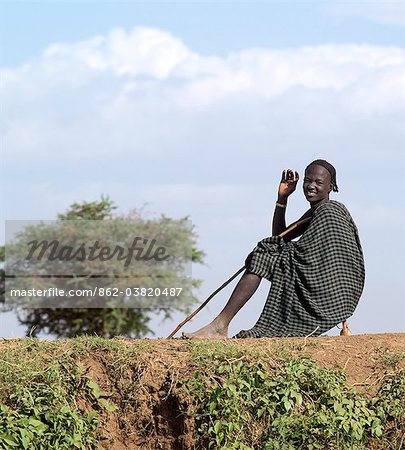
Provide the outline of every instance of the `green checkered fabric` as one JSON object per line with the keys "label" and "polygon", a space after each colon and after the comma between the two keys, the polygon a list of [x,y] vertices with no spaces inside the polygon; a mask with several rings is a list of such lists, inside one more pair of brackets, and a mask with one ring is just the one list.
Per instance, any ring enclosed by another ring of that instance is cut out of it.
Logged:
{"label": "green checkered fabric", "polygon": [[255,326],[249,330],[243,330],[237,334],[236,338],[321,335],[352,315],[357,305],[363,289],[365,276],[363,254],[356,226],[344,204],[334,201],[328,201],[317,208],[309,226],[298,241],[285,243],[280,237],[271,237],[260,241],[254,251],[248,271],[271,281],[271,287],[263,310]]}

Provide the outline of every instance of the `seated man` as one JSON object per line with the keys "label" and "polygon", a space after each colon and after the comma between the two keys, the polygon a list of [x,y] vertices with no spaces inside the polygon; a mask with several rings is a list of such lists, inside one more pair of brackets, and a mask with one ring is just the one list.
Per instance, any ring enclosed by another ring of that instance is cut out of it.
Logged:
{"label": "seated man", "polygon": [[[282,238],[277,236],[286,230],[285,217],[288,197],[295,191],[299,177],[298,173],[291,170],[283,171],[273,220],[272,237],[261,240],[246,261],[246,270],[221,313],[208,325],[193,333],[183,333],[184,337],[190,338],[209,337],[227,337],[229,323],[236,314],[255,292],[263,277],[271,281],[271,287],[263,310],[256,324],[252,329],[240,331],[235,338],[290,336],[317,336],[329,330],[352,315],[357,305],[364,286],[365,273],[363,255],[356,226],[348,211],[343,204],[329,199],[330,191],[338,191],[335,168],[325,160],[315,160],[307,166],[303,183],[304,194],[311,207],[299,220],[308,218],[305,224]],[[301,235],[300,239],[294,242],[290,240]]]}

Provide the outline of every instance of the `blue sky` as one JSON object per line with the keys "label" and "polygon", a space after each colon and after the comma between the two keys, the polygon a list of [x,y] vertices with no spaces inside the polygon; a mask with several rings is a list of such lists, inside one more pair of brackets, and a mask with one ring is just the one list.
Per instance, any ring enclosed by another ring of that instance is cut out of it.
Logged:
{"label": "blue sky", "polygon": [[[164,2],[96,2],[92,1],[54,2],[38,2],[2,1],[0,5],[1,11],[1,57],[2,65],[15,65],[37,56],[51,43],[81,40],[97,34],[105,34],[113,25],[131,29],[136,24],[168,30],[185,41],[190,49],[203,54],[224,54],[249,47],[261,46],[281,48],[332,42],[337,43],[366,43],[382,45],[404,45],[403,24],[395,22],[395,17],[385,21],[376,17],[371,20],[367,14],[367,5],[364,9],[364,15],[348,8],[349,2],[308,1],[282,2],[267,1],[257,2]],[[384,2],[388,4],[401,4],[401,2]],[[368,2],[356,2],[360,5]]]}
{"label": "blue sky", "polygon": [[[320,157],[330,160],[337,168],[340,193],[332,197],[347,205],[358,225],[366,257],[367,285],[358,309],[350,322],[356,333],[404,331],[403,243],[400,239],[404,221],[405,65],[405,2],[317,2],[182,2],[174,3],[106,2],[0,3],[1,29],[0,93],[2,100],[0,128],[4,153],[2,184],[3,219],[52,219],[75,201],[99,199],[101,194],[109,194],[123,212],[146,205],[149,211],[178,217],[190,215],[200,236],[200,246],[207,252],[207,267],[195,267],[194,275],[205,280],[199,296],[203,299],[237,269],[256,242],[269,233],[278,180],[283,167],[294,167],[301,173],[310,160]],[[265,299],[269,284],[263,282],[260,291],[234,322],[231,334],[253,325]],[[299,188],[289,202],[288,219],[292,221],[308,207]],[[211,319],[224,303],[227,292],[195,319],[192,329]],[[174,324],[158,325],[155,329],[165,335]],[[6,328],[11,329],[12,319],[0,316]]]}

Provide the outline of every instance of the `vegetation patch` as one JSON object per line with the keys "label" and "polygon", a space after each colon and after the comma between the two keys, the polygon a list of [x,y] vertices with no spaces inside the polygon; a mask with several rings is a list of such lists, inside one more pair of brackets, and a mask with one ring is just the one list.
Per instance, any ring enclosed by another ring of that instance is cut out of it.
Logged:
{"label": "vegetation patch", "polygon": [[[106,339],[97,337],[83,337],[69,340],[47,342],[30,339],[0,341],[0,449],[143,449],[159,448],[170,450],[226,449],[255,450],[319,449],[398,450],[403,448],[405,423],[405,374],[402,343],[395,351],[374,345],[370,349],[379,378],[364,392],[358,391],[348,383],[345,370],[321,366],[308,356],[307,350],[323,351],[321,346],[332,343],[317,339],[315,347],[311,341],[292,342],[288,340],[210,341]],[[336,337],[336,346],[344,347],[346,341]],[[374,369],[368,367],[363,379],[367,380]]]}
{"label": "vegetation patch", "polygon": [[[109,355],[107,359],[111,365],[115,365],[118,374],[121,367],[119,360],[123,357],[133,356],[139,353],[138,346],[133,346],[127,353],[119,340],[110,340],[94,337],[82,337],[71,341],[43,342],[33,339],[14,341],[14,345],[0,351],[0,448],[5,449],[17,448],[22,449],[89,449],[96,448],[100,437],[99,431],[107,422],[106,417],[119,408],[110,400],[111,393],[102,390],[91,371],[94,367],[94,359],[87,368],[81,361],[85,361],[96,352],[102,352]],[[141,349],[147,345],[140,344]]]}
{"label": "vegetation patch", "polygon": [[42,449],[46,448],[59,449],[89,449],[94,448],[96,442],[94,435],[98,422],[96,418],[98,405],[94,402],[95,409],[87,413],[79,408],[77,403],[80,397],[89,397],[94,386],[86,382],[81,365],[76,364],[68,355],[63,355],[63,359],[55,359],[47,357],[48,344],[38,343],[34,340],[27,340],[23,346],[17,346],[1,353],[0,388],[1,403],[0,408],[0,448],[7,449],[15,448],[22,449]]}
{"label": "vegetation patch", "polygon": [[362,449],[366,448],[397,449],[401,448],[405,423],[405,371],[401,369],[387,375],[379,389],[373,397],[367,397],[348,385],[345,371],[321,368],[305,356],[286,355],[285,351],[277,355],[263,355],[258,359],[246,359],[246,354],[235,347],[230,348],[225,346],[215,351],[211,343],[194,343],[195,374],[187,384],[188,391],[194,400],[194,415],[196,422],[196,438],[198,448],[289,450],[302,449]]}

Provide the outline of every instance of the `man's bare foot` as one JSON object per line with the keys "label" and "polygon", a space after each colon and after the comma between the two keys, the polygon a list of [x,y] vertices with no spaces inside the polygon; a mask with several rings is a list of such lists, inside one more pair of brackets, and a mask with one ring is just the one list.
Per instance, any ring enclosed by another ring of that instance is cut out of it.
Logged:
{"label": "man's bare foot", "polygon": [[351,336],[352,334],[352,333],[349,328],[348,325],[347,321],[344,321],[342,324],[342,329],[340,333],[341,336]]}
{"label": "man's bare foot", "polygon": [[189,339],[215,338],[227,338],[227,328],[216,324],[213,322],[206,326],[194,332],[190,333],[182,333],[182,337]]}

